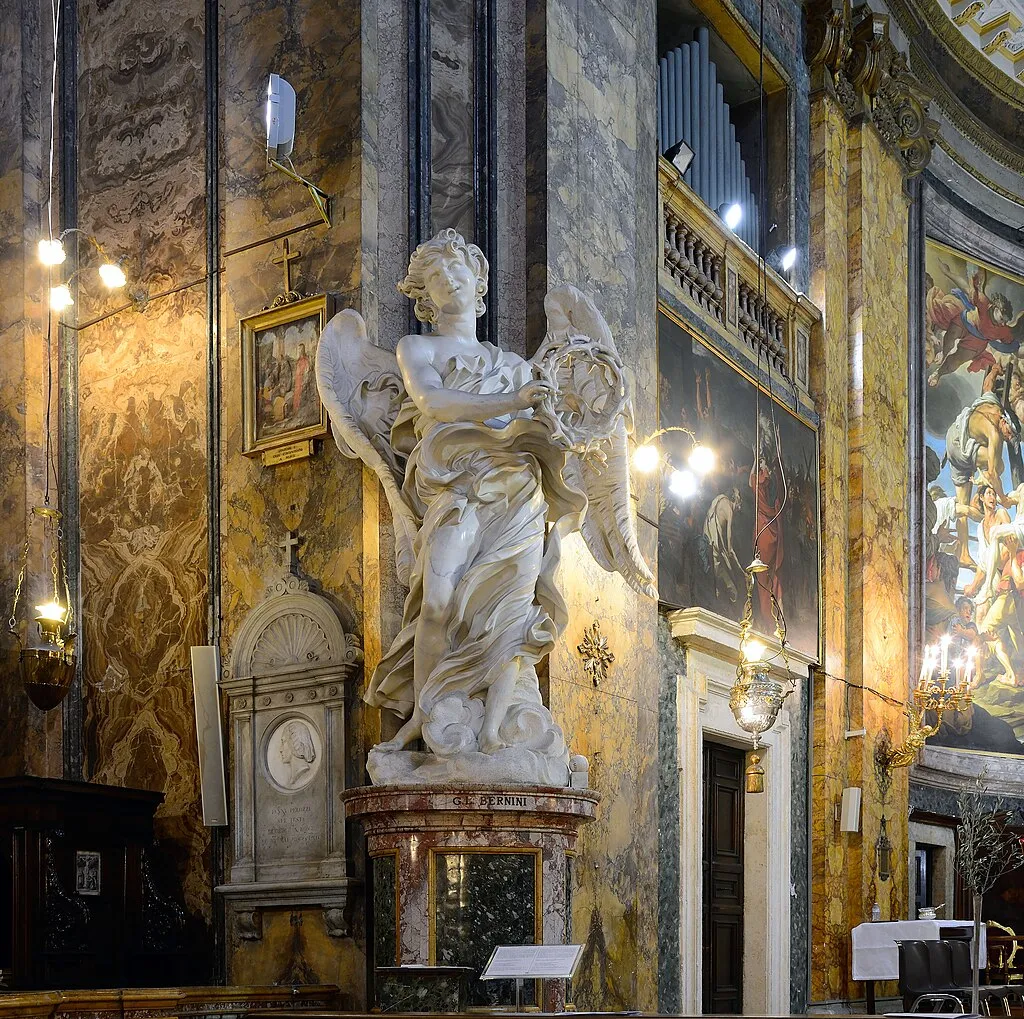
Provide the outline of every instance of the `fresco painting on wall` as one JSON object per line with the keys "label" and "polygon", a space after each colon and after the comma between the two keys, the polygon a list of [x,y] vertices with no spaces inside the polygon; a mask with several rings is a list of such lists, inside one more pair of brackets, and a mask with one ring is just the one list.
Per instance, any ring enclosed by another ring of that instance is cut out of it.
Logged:
{"label": "fresco painting on wall", "polygon": [[[770,591],[776,595],[784,610],[790,645],[817,659],[819,640],[819,551],[816,431],[762,392],[759,399],[753,383],[662,312],[659,317],[660,426],[683,426],[716,452],[718,462],[693,498],[681,499],[667,490],[663,493],[659,536],[659,591],[662,602],[680,608],[702,606],[738,623],[742,615],[745,597],[744,569],[751,559],[755,529],[760,530],[759,553],[770,568],[754,597],[755,628],[770,636],[774,630]],[[684,467],[691,440],[679,433],[669,433],[663,440],[674,465]],[[755,456],[755,412],[760,418],[760,449]]]}
{"label": "fresco painting on wall", "polygon": [[924,310],[925,405],[926,551],[925,559],[926,641],[933,642],[949,633],[957,653],[973,647],[978,664],[971,708],[947,717],[931,743],[966,750],[1024,754],[1024,467],[1021,456],[1021,422],[1024,417],[1024,365],[1018,355],[1024,334],[1024,281],[968,255],[931,240],[927,241]]}
{"label": "fresco painting on wall", "polygon": [[319,337],[331,312],[328,299],[322,295],[268,310],[242,320],[240,328],[243,351],[243,400],[245,452],[252,454],[297,441],[321,437],[327,433],[326,413],[319,399],[314,368]]}

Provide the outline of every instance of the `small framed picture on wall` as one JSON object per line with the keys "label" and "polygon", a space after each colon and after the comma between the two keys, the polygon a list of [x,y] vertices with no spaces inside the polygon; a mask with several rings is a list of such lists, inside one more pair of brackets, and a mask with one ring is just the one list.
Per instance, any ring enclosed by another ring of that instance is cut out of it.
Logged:
{"label": "small framed picture on wall", "polygon": [[243,453],[261,458],[265,466],[313,455],[313,441],[328,433],[327,412],[320,402],[315,376],[316,353],[320,335],[333,313],[333,302],[330,296],[321,294],[267,310],[240,320],[242,359]]}
{"label": "small framed picture on wall", "polygon": [[75,889],[77,894],[96,896],[101,895],[101,857],[99,852],[78,850],[75,855]]}

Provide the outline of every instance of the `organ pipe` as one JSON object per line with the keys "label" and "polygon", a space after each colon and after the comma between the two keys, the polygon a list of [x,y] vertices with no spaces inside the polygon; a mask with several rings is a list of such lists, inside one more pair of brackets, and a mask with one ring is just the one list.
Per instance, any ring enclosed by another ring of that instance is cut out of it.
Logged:
{"label": "organ pipe", "polygon": [[660,151],[664,153],[681,141],[695,153],[684,179],[710,208],[717,211],[721,206],[737,202],[742,204],[744,215],[736,234],[755,250],[758,245],[758,211],[755,205],[753,189],[722,84],[718,81],[716,64],[710,59],[708,29],[699,26],[692,41],[670,51],[660,59],[657,85],[658,107],[658,128]]}

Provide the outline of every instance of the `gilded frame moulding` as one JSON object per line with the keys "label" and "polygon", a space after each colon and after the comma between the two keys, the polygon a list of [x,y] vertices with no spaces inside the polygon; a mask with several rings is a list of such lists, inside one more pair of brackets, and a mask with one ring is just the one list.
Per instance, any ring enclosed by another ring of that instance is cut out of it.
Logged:
{"label": "gilded frame moulding", "polygon": [[[313,441],[328,434],[327,412],[320,399],[315,380],[316,347],[320,335],[335,311],[332,295],[321,294],[285,303],[241,319],[239,323],[242,371],[243,454],[262,458],[264,466],[313,455]],[[291,373],[291,386],[282,390],[283,382],[275,383],[272,378],[274,365],[263,371],[258,354],[259,348],[269,343],[275,351],[280,350],[280,359]],[[290,395],[293,411],[301,416],[296,427],[275,429],[277,422],[270,422],[265,433],[261,426],[261,416],[269,410],[275,417],[280,410],[281,422],[285,422]],[[316,403],[317,415],[315,422],[303,423],[305,407],[301,405],[305,392]],[[301,386],[296,390],[295,375],[300,357],[305,359]],[[295,345],[298,356],[293,364],[288,352],[289,338]],[[294,335],[289,337],[289,327],[294,327]]]}

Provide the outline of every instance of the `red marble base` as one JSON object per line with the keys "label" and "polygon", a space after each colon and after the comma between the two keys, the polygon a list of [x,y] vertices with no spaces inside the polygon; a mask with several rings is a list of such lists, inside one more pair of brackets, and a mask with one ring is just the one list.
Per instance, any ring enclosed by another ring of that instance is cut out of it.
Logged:
{"label": "red marble base", "polygon": [[[361,821],[374,862],[375,965],[469,965],[478,970],[495,944],[504,942],[501,916],[533,917],[533,944],[563,944],[571,940],[568,860],[575,855],[580,826],[594,819],[599,798],[595,791],[529,786],[505,787],[430,787],[363,787],[342,793],[347,818]],[[478,861],[475,878],[463,878],[470,868],[460,865],[454,879],[452,862],[474,854],[503,854],[514,857],[503,875],[504,860]],[[564,981],[546,981],[542,992],[546,1011],[564,1007]],[[524,866],[531,867],[522,857],[532,855],[532,904],[521,900],[516,907],[507,900],[523,884]],[[445,939],[444,930],[468,931],[463,943]],[[393,959],[389,940],[393,929],[395,939]]]}

